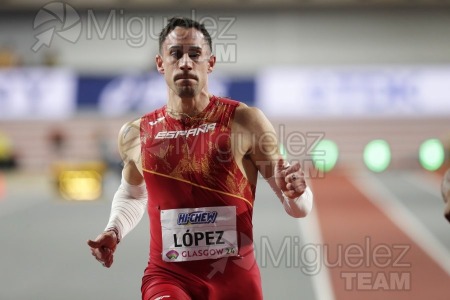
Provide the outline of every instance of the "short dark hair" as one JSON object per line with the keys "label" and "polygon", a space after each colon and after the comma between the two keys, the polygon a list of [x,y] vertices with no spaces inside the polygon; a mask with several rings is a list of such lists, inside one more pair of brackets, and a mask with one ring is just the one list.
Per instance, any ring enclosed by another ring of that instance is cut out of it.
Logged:
{"label": "short dark hair", "polygon": [[171,33],[169,32],[173,31],[176,27],[189,28],[195,28],[203,34],[204,38],[208,44],[211,51],[212,51],[212,40],[210,35],[203,24],[189,18],[183,17],[174,17],[168,20],[168,24],[163,28],[159,36],[159,49],[161,52],[162,46],[167,36]]}

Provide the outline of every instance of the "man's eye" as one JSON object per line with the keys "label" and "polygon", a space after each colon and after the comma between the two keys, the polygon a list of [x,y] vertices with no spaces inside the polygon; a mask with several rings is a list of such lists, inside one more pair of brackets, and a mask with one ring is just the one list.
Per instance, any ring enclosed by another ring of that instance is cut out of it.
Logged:
{"label": "man's eye", "polygon": [[175,58],[180,59],[182,55],[181,52],[182,51],[172,51],[171,50],[170,55]]}
{"label": "man's eye", "polygon": [[193,52],[189,52],[189,55],[190,59],[195,60],[195,61],[199,60],[202,54],[200,51],[191,51]]}

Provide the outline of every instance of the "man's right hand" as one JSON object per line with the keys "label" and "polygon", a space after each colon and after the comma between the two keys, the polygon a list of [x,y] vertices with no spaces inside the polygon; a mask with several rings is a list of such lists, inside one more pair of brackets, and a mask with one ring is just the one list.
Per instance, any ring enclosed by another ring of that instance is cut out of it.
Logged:
{"label": "man's right hand", "polygon": [[92,255],[105,267],[109,268],[113,262],[113,255],[115,250],[117,246],[117,237],[114,231],[106,231],[101,234],[94,240],[88,240],[87,243],[91,250]]}

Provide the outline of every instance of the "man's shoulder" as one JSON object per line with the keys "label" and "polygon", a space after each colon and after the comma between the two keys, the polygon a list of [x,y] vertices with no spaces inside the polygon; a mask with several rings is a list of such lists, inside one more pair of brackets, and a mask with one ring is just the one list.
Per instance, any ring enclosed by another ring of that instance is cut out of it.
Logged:
{"label": "man's shoulder", "polygon": [[118,138],[119,146],[120,150],[125,145],[129,145],[130,143],[134,143],[135,140],[139,140],[140,138],[140,125],[141,119],[139,118],[132,121],[126,122],[128,123],[123,124],[119,132]]}
{"label": "man's shoulder", "polygon": [[130,134],[137,133],[135,132],[140,132],[140,128],[141,118],[139,118],[134,120],[124,123],[126,124],[123,124],[119,132],[119,137],[125,137]]}
{"label": "man's shoulder", "polygon": [[258,123],[264,120],[265,120],[265,116],[263,112],[258,108],[256,107],[248,106],[247,104],[240,102],[238,107],[236,108],[235,117],[235,121],[242,125],[247,124]]}
{"label": "man's shoulder", "polygon": [[134,153],[136,149],[140,149],[140,126],[141,118],[125,123],[120,130],[118,137],[118,144],[119,152],[121,155],[122,159],[133,157],[130,153]]}
{"label": "man's shoulder", "polygon": [[225,97],[213,96],[213,100],[215,98],[217,102],[221,103],[222,104],[228,105],[236,107],[241,106],[239,105],[243,104],[243,103],[237,100],[232,99],[228,97]]}
{"label": "man's shoulder", "polygon": [[148,119],[157,118],[161,115],[163,110],[165,106],[159,108],[147,113],[140,117],[131,121],[127,122],[121,127],[120,131],[119,136],[123,135],[127,135],[131,132],[140,132],[141,121],[144,119],[146,120]]}

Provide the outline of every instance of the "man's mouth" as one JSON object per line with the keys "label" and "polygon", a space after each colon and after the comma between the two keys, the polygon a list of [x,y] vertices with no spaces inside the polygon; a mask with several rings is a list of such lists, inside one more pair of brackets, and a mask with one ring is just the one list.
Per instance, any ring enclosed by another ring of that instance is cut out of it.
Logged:
{"label": "man's mouth", "polygon": [[187,74],[181,74],[183,75],[179,75],[175,76],[175,81],[182,80],[197,80],[197,77],[195,75]]}

